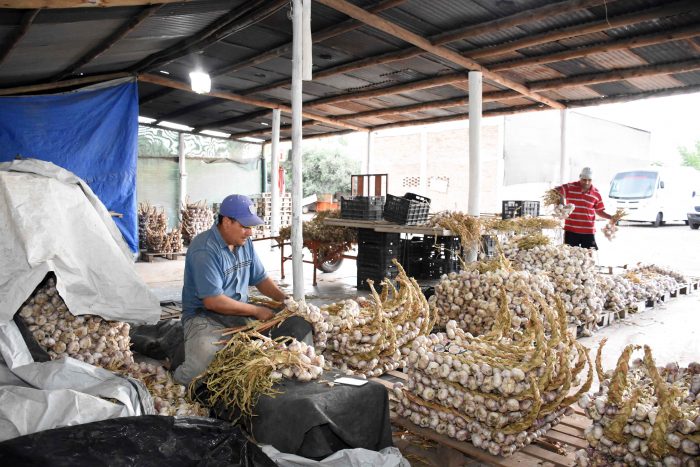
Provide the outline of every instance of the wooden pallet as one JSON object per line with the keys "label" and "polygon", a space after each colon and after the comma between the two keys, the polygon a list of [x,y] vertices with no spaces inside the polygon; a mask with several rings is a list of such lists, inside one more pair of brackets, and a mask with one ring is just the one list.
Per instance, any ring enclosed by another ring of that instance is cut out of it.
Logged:
{"label": "wooden pallet", "polygon": [[185,258],[186,252],[170,253],[153,253],[142,251],[140,255],[140,260],[144,262],[153,262],[154,258],[159,257],[164,258],[170,260],[184,260]]}
{"label": "wooden pallet", "polygon": [[160,320],[176,319],[180,319],[182,312],[182,303],[174,301],[170,301],[166,302],[160,302],[161,309],[161,313]]}
{"label": "wooden pallet", "polygon": [[[468,458],[491,465],[505,467],[521,466],[520,467],[541,465],[546,462],[556,466],[572,466],[576,465],[574,453],[578,450],[588,447],[588,443],[585,439],[584,430],[592,423],[578,406],[573,405],[574,413],[565,417],[542,437],[509,457],[494,456],[487,452],[474,446],[470,443],[456,440],[445,435],[441,435],[430,429],[417,426],[405,418],[399,417],[392,418],[393,424],[423,438],[436,442],[444,448],[455,450]],[[390,371],[380,377],[370,379],[383,385],[391,390],[395,380],[405,381],[409,378],[405,373],[397,371]]]}

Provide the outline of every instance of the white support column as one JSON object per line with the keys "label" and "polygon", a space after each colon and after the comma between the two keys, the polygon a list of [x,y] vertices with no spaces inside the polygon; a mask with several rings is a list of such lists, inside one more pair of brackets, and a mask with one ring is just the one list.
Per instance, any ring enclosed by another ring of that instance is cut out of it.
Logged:
{"label": "white support column", "polygon": [[560,112],[560,171],[559,178],[560,184],[566,183],[568,178],[567,174],[568,170],[567,152],[566,149],[567,143],[566,139],[567,127],[567,110],[563,108]]}
{"label": "white support column", "polygon": [[[480,143],[482,111],[482,72],[470,71],[468,76],[469,86],[469,183],[468,214],[474,216],[479,217],[480,213],[480,177],[481,147]],[[468,252],[467,261],[475,261],[477,257],[478,246],[473,248]]]}
{"label": "white support column", "polygon": [[368,174],[373,173],[371,172],[372,150],[374,141],[373,132],[368,130],[367,134],[366,155],[366,159],[364,165],[364,169],[363,173]]}
{"label": "white support column", "polygon": [[275,236],[279,234],[280,222],[280,204],[279,181],[279,149],[280,127],[280,109],[274,109],[272,116],[272,129],[271,152],[271,235]]}
{"label": "white support column", "polygon": [[179,205],[177,211],[179,220],[182,221],[182,209],[185,205],[187,196],[187,182],[186,159],[185,149],[184,134],[180,132],[178,135],[178,156],[179,178]]}
{"label": "white support column", "polygon": [[420,162],[419,185],[419,191],[422,196],[427,196],[428,182],[428,155],[427,130],[423,128],[420,135]]}
{"label": "white support column", "polygon": [[292,109],[292,212],[291,237],[293,280],[293,296],[295,300],[304,299],[303,252],[302,219],[301,220],[302,208],[301,204],[302,198],[302,115],[302,33],[302,0],[292,0],[293,24],[293,48],[291,97]]}

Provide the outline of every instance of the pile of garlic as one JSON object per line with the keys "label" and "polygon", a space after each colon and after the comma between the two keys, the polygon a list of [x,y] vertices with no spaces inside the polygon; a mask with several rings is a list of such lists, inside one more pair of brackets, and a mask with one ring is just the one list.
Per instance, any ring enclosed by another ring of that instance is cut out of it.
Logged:
{"label": "pile of garlic", "polygon": [[144,362],[132,363],[119,368],[117,372],[133,378],[143,382],[146,387],[153,398],[154,406],[158,415],[167,416],[208,416],[208,410],[198,403],[190,403],[185,398],[187,390],[185,386],[175,383],[171,374],[163,367]]}
{"label": "pile of garlic", "polygon": [[677,289],[680,285],[674,277],[658,272],[655,266],[641,266],[628,272],[624,275],[632,284],[635,301],[648,301],[646,300],[656,301],[661,299],[668,293]]}
{"label": "pile of garlic", "polygon": [[666,466],[696,466],[700,453],[700,364],[692,363],[686,368],[679,368],[677,364],[670,364],[663,368],[656,368],[649,346],[644,346],[644,359],[634,361],[630,367],[629,359],[638,346],[627,346],[620,357],[615,370],[604,374],[599,363],[604,340],[598,351],[597,363],[599,378],[602,383],[598,392],[592,395],[585,394],[580,398],[579,404],[594,422],[585,432],[592,449],[577,452],[578,466],[623,464],[630,465]]}
{"label": "pile of garlic", "polygon": [[183,400],[185,387],[174,383],[164,368],[135,363],[130,348],[131,344],[129,335],[130,325],[124,322],[105,320],[97,315],[84,315],[76,316],[71,313],[58,293],[54,276],[49,276],[24,303],[18,312],[20,317],[42,349],[46,351],[52,360],[68,357],[142,380],[152,394],[157,409],[161,415],[191,414],[204,413],[199,404],[191,404]]}
{"label": "pile of garlic", "polygon": [[443,275],[430,301],[438,316],[438,324],[443,328],[449,320],[455,320],[460,328],[474,335],[481,335],[491,330],[500,305],[501,287],[505,288],[508,307],[512,316],[512,323],[515,328],[523,327],[527,322],[529,313],[525,306],[525,300],[533,290],[553,299],[553,286],[545,276],[530,273],[526,271],[514,271],[503,268],[489,270],[483,267],[486,263],[469,263],[460,273],[453,272],[447,275]]}
{"label": "pile of garlic", "polygon": [[374,286],[370,283],[371,295],[369,299],[359,298],[355,300],[350,299],[324,306],[319,309],[308,308],[297,312],[314,326],[314,342],[317,349],[323,349],[328,366],[332,366],[347,374],[361,374],[372,377],[380,376],[388,371],[405,366],[406,358],[413,340],[422,335],[427,335],[433,327],[435,319],[419,286],[415,280],[407,276],[403,268],[396,262],[399,271],[395,280],[399,287],[397,289],[390,280],[384,280],[381,294],[377,293]]}
{"label": "pile of garlic", "polygon": [[[311,324],[313,331],[314,346],[317,352],[321,352],[326,348],[328,336],[328,331],[330,327],[327,322],[328,316],[328,312],[322,310],[318,307],[303,300],[295,301],[292,297],[284,301],[285,308],[291,312],[304,318],[307,322]],[[357,304],[351,300],[340,302],[344,305],[346,301],[349,306]]]}
{"label": "pile of garlic", "polygon": [[601,274],[596,275],[596,282],[600,297],[603,301],[603,309],[614,312],[629,311],[636,311],[635,302],[636,304],[634,289],[632,282],[622,275],[614,274],[615,275]]}
{"label": "pile of garlic", "polygon": [[[500,310],[497,322],[492,331],[484,336],[476,337],[459,329],[454,321],[447,322],[446,333],[433,334],[416,339],[409,354],[408,379],[406,387],[395,385],[394,393],[399,402],[395,412],[415,424],[472,444],[495,455],[509,456],[542,435],[558,422],[570,404],[589,389],[592,379],[588,353],[566,330],[565,315],[562,308],[557,312],[545,305],[545,313],[551,333],[547,336],[537,311],[530,307],[530,318],[524,332],[514,330],[510,322],[510,314],[505,306]],[[568,395],[579,383],[579,376],[588,363],[588,379],[574,395]],[[532,301],[544,301],[543,297],[533,297]]]}
{"label": "pile of garlic", "polygon": [[503,246],[503,253],[514,269],[525,270],[537,275],[542,274],[546,275],[553,284],[555,292],[564,303],[568,317],[569,323],[582,326],[584,334],[589,334],[594,328],[603,309],[603,301],[596,288],[596,275],[595,262],[587,249],[565,245],[550,245],[536,246],[527,250],[520,249],[516,244],[511,242]]}
{"label": "pile of garlic", "polygon": [[167,216],[162,208],[160,209],[147,203],[141,203],[138,208],[139,238],[139,244],[149,252],[154,253],[176,253],[182,251],[183,247],[182,238],[182,232],[179,226],[168,231],[167,226]]}
{"label": "pile of garlic", "polygon": [[303,382],[310,381],[314,379],[318,379],[323,372],[325,364],[325,357],[321,354],[317,354],[314,347],[294,339],[287,344],[283,344],[273,345],[273,340],[264,341],[264,345],[266,349],[276,348],[278,350],[284,350],[294,356],[285,358],[274,360],[275,364],[271,375],[272,381],[278,381],[284,378],[291,379],[295,378]]}
{"label": "pile of garlic", "polygon": [[206,201],[202,201],[195,203],[186,202],[184,207],[181,210],[182,225],[181,223],[183,241],[188,245],[194,237],[200,233],[211,228],[214,222],[214,214],[212,209],[207,206]]}

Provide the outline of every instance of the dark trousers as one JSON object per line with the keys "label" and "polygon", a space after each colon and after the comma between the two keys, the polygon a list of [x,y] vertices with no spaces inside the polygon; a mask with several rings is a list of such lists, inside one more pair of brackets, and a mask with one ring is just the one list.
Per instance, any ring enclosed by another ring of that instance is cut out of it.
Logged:
{"label": "dark trousers", "polygon": [[594,234],[583,234],[567,231],[565,231],[564,236],[564,243],[571,246],[576,246],[584,248],[593,249],[598,249],[595,238]]}

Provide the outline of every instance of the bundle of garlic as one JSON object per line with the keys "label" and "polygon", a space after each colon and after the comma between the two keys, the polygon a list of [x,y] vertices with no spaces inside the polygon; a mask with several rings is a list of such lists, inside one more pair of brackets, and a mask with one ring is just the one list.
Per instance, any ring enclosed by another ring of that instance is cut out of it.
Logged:
{"label": "bundle of garlic", "polygon": [[181,208],[182,224],[181,230],[183,239],[186,244],[189,244],[195,236],[211,227],[214,222],[214,214],[212,209],[208,207],[206,201],[202,201],[194,203],[186,201],[185,205]]}
{"label": "bundle of garlic", "polygon": [[594,327],[603,308],[603,300],[599,295],[596,289],[596,274],[594,261],[588,250],[582,248],[565,245],[544,245],[536,246],[530,249],[522,249],[518,247],[517,243],[511,242],[503,246],[503,253],[514,269],[529,271],[534,274],[544,274],[551,280],[556,294],[561,298],[564,303],[570,323],[583,326],[583,332],[588,334]]}
{"label": "bundle of garlic", "polygon": [[[529,312],[525,306],[526,298],[534,291],[553,299],[554,290],[552,284],[545,276],[524,271],[514,271],[494,261],[490,263],[484,262],[470,263],[459,273],[452,272],[448,275],[443,275],[430,302],[437,312],[439,326],[444,327],[448,321],[455,320],[460,328],[474,335],[480,335],[490,331],[494,323],[500,305],[500,288],[505,287],[507,303],[513,326],[517,329],[527,324]],[[487,265],[494,264],[496,269],[490,270]]]}
{"label": "bundle of garlic", "polygon": [[323,307],[321,312],[327,317],[328,333],[327,347],[324,353],[329,363],[347,374],[363,374],[367,376],[379,376],[388,371],[405,366],[406,358],[413,340],[430,332],[436,319],[418,285],[414,279],[408,277],[399,263],[393,260],[399,270],[395,281],[398,285],[398,290],[389,279],[384,279],[381,295],[376,292],[373,283],[370,283],[371,295],[368,300],[360,299],[356,301],[349,300]]}
{"label": "bundle of garlic", "polygon": [[[565,412],[567,407],[590,388],[592,373],[588,352],[566,330],[566,319],[562,306],[556,311],[549,307],[542,296],[532,295],[533,299],[542,305],[551,333],[545,337],[545,327],[540,318],[540,313],[530,306],[530,318],[524,332],[514,330],[505,303],[505,290],[501,289],[502,300],[496,324],[491,332],[481,337],[475,337],[459,329],[454,321],[448,322],[446,332],[416,339],[409,354],[408,379],[407,386],[395,385],[394,393],[398,400],[397,414],[422,427],[428,427],[461,441],[468,441],[494,455],[508,456],[548,431]],[[579,375],[588,363],[588,378],[573,396],[567,394],[579,384]]]}
{"label": "bundle of garlic", "polygon": [[471,248],[480,244],[482,226],[480,218],[460,212],[443,211],[435,215],[429,220],[428,225],[432,227],[440,227],[451,231],[459,236],[461,245],[464,251],[468,251]]}
{"label": "bundle of garlic", "polygon": [[131,376],[144,382],[154,399],[156,409],[161,415],[192,414],[203,413],[203,409],[196,404],[190,404],[183,400],[184,387],[174,383],[163,367],[135,363],[130,347],[131,343],[129,336],[130,325],[124,322],[108,321],[96,315],[84,315],[76,316],[71,313],[58,293],[54,276],[49,276],[35,291],[19,310],[19,316],[42,349],[46,351],[52,360],[68,357],[123,374]]}
{"label": "bundle of garlic", "polygon": [[552,216],[557,219],[563,220],[569,217],[570,214],[574,211],[575,207],[573,204],[564,204],[564,197],[557,189],[553,188],[545,192],[543,199],[544,206],[551,206],[553,209]]}
{"label": "bundle of garlic", "polygon": [[574,210],[576,205],[570,204],[559,204],[554,207],[552,212],[552,216],[557,219],[564,220],[569,217]]}
{"label": "bundle of garlic", "polygon": [[603,341],[598,350],[596,365],[601,386],[598,392],[592,395],[584,394],[578,402],[594,423],[584,432],[593,449],[576,454],[579,466],[623,464],[628,465],[669,466],[696,465],[700,451],[700,364],[692,363],[686,368],[680,368],[675,363],[657,369],[649,347],[644,345],[644,356],[642,360],[637,360],[630,366],[629,361],[632,354],[639,346],[627,346],[622,353],[613,372],[604,373],[600,363]]}
{"label": "bundle of garlic", "polygon": [[[284,303],[286,310],[305,319],[312,326],[314,343],[315,350],[320,353],[326,348],[328,336],[328,332],[331,326],[327,323],[328,317],[328,312],[323,310],[316,306],[308,303],[304,300],[296,301],[292,298],[288,298]],[[355,301],[347,300],[339,303],[347,303],[349,306],[356,305]]]}
{"label": "bundle of garlic", "polygon": [[196,402],[189,402],[185,399],[187,390],[185,386],[175,383],[171,375],[164,367],[151,364],[144,362],[139,363],[132,363],[118,369],[117,372],[126,375],[143,382],[153,399],[155,409],[159,415],[168,416],[208,416],[208,410]]}
{"label": "bundle of garlic", "polygon": [[626,211],[622,208],[618,208],[615,214],[613,214],[611,218],[607,224],[602,229],[604,234],[608,240],[612,240],[615,236],[618,230],[617,223],[627,215]]}
{"label": "bundle of garlic", "polygon": [[240,332],[235,334],[222,349],[218,351],[206,371],[193,380],[190,390],[191,395],[200,382],[207,388],[207,403],[209,407],[214,407],[221,402],[226,408],[238,410],[241,416],[251,417],[260,395],[272,396],[280,392],[272,388],[274,384],[285,378],[307,382],[317,378],[323,373],[324,357],[316,354],[314,348],[289,337],[282,337],[271,339],[255,332]]}

